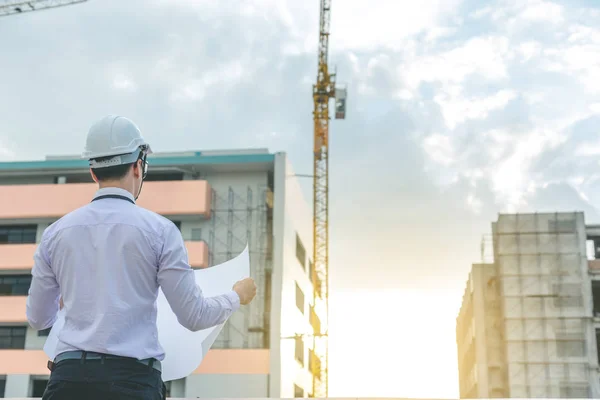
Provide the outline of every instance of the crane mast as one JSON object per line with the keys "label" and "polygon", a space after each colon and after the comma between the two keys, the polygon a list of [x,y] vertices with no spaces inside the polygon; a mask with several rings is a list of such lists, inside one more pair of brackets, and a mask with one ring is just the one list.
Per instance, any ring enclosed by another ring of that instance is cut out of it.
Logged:
{"label": "crane mast", "polygon": [[328,321],[329,309],[328,305],[329,287],[329,166],[329,102],[332,98],[336,98],[336,119],[344,119],[346,106],[346,88],[340,88],[336,90],[335,83],[336,74],[329,72],[328,61],[328,54],[331,11],[331,0],[320,0],[320,14],[318,56],[318,70],[316,83],[313,87],[314,118],[313,175],[313,257],[314,267],[311,278],[315,286],[313,304],[320,315],[324,316],[324,320],[312,325],[315,330],[313,337],[313,347],[315,355],[310,362],[313,376],[313,397],[328,397]]}
{"label": "crane mast", "polygon": [[28,1],[18,0],[0,0],[0,17],[27,12],[35,11],[65,6],[84,2],[88,0],[32,0]]}

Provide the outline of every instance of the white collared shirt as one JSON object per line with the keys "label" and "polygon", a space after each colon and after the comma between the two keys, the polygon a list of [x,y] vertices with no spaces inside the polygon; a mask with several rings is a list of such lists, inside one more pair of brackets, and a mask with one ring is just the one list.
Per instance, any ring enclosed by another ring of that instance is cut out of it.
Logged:
{"label": "white collared shirt", "polygon": [[205,298],[196,283],[193,271],[188,263],[187,251],[180,232],[171,221],[155,213],[137,206],[131,193],[119,188],[102,188],[96,193],[95,198],[106,195],[118,195],[126,198],[106,198],[98,199],[66,215],[45,230],[34,257],[34,264],[26,311],[29,324],[36,330],[46,329],[55,323],[59,306],[59,299],[62,295],[66,314],[64,327],[59,334],[58,354],[65,351],[82,350],[142,359],[149,358],[164,359],[164,351],[159,343],[156,323],[157,313],[156,302],[159,285],[181,325],[193,331],[203,329],[223,323],[240,305],[240,299],[233,290],[225,295]]}

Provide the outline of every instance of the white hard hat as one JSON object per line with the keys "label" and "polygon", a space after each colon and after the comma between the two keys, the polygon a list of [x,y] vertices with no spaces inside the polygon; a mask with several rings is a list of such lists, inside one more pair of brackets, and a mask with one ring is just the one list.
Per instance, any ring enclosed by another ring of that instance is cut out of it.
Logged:
{"label": "white hard hat", "polygon": [[[84,152],[82,154],[82,158],[89,160],[91,168],[99,168],[131,163],[135,162],[143,150],[147,155],[152,153],[150,146],[143,138],[139,129],[132,121],[124,117],[115,115],[109,115],[104,117],[92,125],[88,133]],[[113,157],[100,162],[94,161],[97,158]]]}

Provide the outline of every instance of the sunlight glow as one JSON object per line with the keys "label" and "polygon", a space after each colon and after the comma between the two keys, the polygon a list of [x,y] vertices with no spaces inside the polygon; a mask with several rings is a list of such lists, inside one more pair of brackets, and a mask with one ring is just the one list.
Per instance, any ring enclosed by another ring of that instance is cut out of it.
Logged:
{"label": "sunlight glow", "polygon": [[458,398],[458,379],[455,337],[455,320],[458,310],[460,296],[448,289],[435,292],[413,289],[414,290],[361,291],[333,292],[330,299],[330,397],[371,397]]}

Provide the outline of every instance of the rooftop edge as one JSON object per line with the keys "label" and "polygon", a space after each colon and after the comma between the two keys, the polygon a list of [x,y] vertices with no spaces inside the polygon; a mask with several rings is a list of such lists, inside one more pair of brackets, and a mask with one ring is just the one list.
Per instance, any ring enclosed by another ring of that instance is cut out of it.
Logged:
{"label": "rooftop edge", "polygon": [[[200,165],[246,164],[249,163],[269,163],[274,161],[275,154],[262,149],[250,150],[214,151],[198,151],[171,153],[158,153],[150,155],[148,158],[149,163],[154,166]],[[5,171],[29,171],[39,169],[67,169],[90,168],[87,160],[70,156],[49,156],[44,160],[0,162],[0,172]]]}

